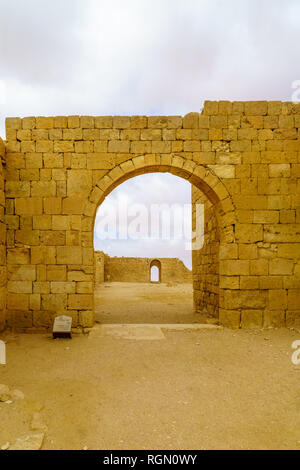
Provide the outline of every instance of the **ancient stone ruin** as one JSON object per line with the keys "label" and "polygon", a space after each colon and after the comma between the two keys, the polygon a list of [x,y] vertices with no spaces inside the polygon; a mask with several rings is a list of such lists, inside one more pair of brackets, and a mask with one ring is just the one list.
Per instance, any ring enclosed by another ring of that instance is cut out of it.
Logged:
{"label": "ancient stone ruin", "polygon": [[125,282],[144,283],[151,282],[151,270],[153,266],[157,267],[159,274],[158,282],[166,283],[170,282],[187,283],[192,282],[192,271],[189,270],[180,259],[174,258],[158,258],[154,259],[150,258],[118,257],[111,257],[102,252],[95,251],[95,285],[105,282]]}
{"label": "ancient stone ruin", "polygon": [[299,154],[300,122],[300,104],[276,102],[220,102],[205,102],[202,113],[190,113],[184,117],[176,116],[89,117],[85,116],[7,118],[6,123],[6,142],[0,141],[1,169],[1,255],[0,328],[13,327],[20,331],[44,331],[51,328],[55,315],[72,315],[74,327],[92,327],[94,322],[93,297],[95,275],[93,237],[94,219],[98,207],[113,189],[129,178],[148,172],[169,172],[186,179],[193,185],[193,203],[200,202],[205,205],[205,241],[203,249],[193,251],[194,308],[218,319],[221,324],[234,328],[247,327],[291,326],[299,322],[300,312],[300,158]]}

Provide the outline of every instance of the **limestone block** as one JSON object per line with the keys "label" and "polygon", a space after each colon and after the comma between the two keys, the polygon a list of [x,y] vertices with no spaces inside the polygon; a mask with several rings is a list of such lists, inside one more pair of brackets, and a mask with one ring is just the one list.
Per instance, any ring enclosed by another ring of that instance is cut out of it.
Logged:
{"label": "limestone block", "polygon": [[47,266],[47,272],[46,277],[47,281],[66,281],[67,273],[66,266],[57,266],[53,265],[55,266]]}
{"label": "limestone block", "polygon": [[245,275],[249,275],[249,261],[247,260],[231,260],[225,259],[227,260],[221,260],[220,263],[220,271],[223,275],[230,276]]}
{"label": "limestone block", "polygon": [[242,328],[247,328],[251,329],[262,328],[263,324],[263,312],[260,310],[242,310],[241,315],[241,324]]}
{"label": "limestone block", "polygon": [[[148,123],[148,118],[145,116],[132,116],[131,119],[131,128],[134,129],[143,129],[147,127]],[[110,127],[112,127],[111,125]]]}
{"label": "limestone block", "polygon": [[260,289],[282,289],[283,287],[283,280],[282,276],[260,276],[259,281]]}
{"label": "limestone block", "polygon": [[15,213],[18,215],[28,216],[33,215],[41,215],[43,211],[42,209],[43,205],[43,203],[42,198],[38,197],[35,197],[31,198],[28,197],[24,198],[17,198],[15,201]]}
{"label": "limestone block", "polygon": [[263,232],[262,225],[240,224],[236,224],[236,238],[239,242],[240,243],[255,243],[263,240]]}
{"label": "limestone block", "polygon": [[[143,129],[141,132],[141,140],[144,141],[161,141],[162,139],[162,130],[160,129]],[[132,140],[136,140],[138,139],[134,139]]]}
{"label": "limestone block", "polygon": [[54,311],[52,312],[59,313],[64,313],[67,307],[67,294],[61,294],[55,293],[57,294],[43,294],[42,297],[42,306],[43,310]]}
{"label": "limestone block", "polygon": [[269,265],[269,271],[270,275],[289,275],[293,274],[293,268],[294,264],[292,260],[287,259],[275,258],[276,259],[271,259]]}
{"label": "limestone block", "polygon": [[6,118],[5,122],[6,126],[6,129],[21,129],[21,119],[16,117],[12,117],[10,118]]}
{"label": "limestone block", "polygon": [[264,116],[262,115],[267,115],[268,111],[268,102],[266,101],[250,101],[245,103],[245,114],[248,115],[252,115],[254,116],[259,115]]}
{"label": "limestone block", "polygon": [[48,265],[49,264],[56,264],[56,248],[51,246],[37,246],[39,247],[33,246],[35,247],[31,247],[31,264],[35,265],[42,264]]}
{"label": "limestone block", "polygon": [[227,289],[239,289],[240,287],[240,277],[238,276],[222,276],[221,274],[220,279],[220,288]]}
{"label": "limestone block", "polygon": [[214,172],[219,178],[235,178],[235,166],[233,165],[208,165]]}
{"label": "limestone block", "polygon": [[219,103],[216,101],[205,101],[204,105],[203,114],[206,115],[217,115],[219,111]]}
{"label": "limestone block", "polygon": [[300,290],[299,288],[297,289],[292,289],[288,290],[288,310],[299,310],[300,302]]}
{"label": "limestone block", "polygon": [[41,215],[39,216],[33,216],[33,229],[36,230],[47,230],[51,229],[52,225],[51,215]]}
{"label": "limestone block", "polygon": [[84,310],[79,312],[79,325],[86,328],[92,328],[94,325],[94,315],[92,310]]}
{"label": "limestone block", "polygon": [[79,195],[82,197],[87,197],[91,191],[92,185],[92,174],[90,170],[68,170],[67,175],[68,173],[67,182],[67,196],[71,197],[72,196]]}
{"label": "limestone block", "polygon": [[29,249],[25,248],[16,248],[12,249],[8,249],[7,252],[7,264],[10,265],[25,265],[29,264],[30,253]]}
{"label": "limestone block", "polygon": [[98,129],[83,129],[83,134],[82,132],[83,138],[83,140],[90,141],[101,140],[100,137],[100,130]]}
{"label": "limestone block", "polygon": [[77,282],[76,285],[76,293],[79,294],[93,294],[94,290],[93,289],[93,283],[91,282]]}
{"label": "limestone block", "polygon": [[71,246],[66,246],[64,247],[57,247],[57,264],[62,265],[71,264],[69,265],[81,264],[82,262],[82,249],[81,247]]}
{"label": "limestone block", "polygon": [[262,275],[268,275],[269,271],[269,261],[266,259],[256,259],[250,261],[250,274],[253,275],[261,276]]}
{"label": "limestone block", "polygon": [[36,268],[37,267],[28,265],[29,266],[23,265],[9,265],[8,268],[7,272],[7,276],[10,281],[32,281],[36,280]]}
{"label": "limestone block", "polygon": [[56,116],[58,117],[54,117],[54,128],[62,129],[67,128],[68,122],[68,121],[67,117],[63,116]]}
{"label": "limestone block", "polygon": [[264,309],[267,304],[267,294],[265,291],[257,290],[246,290],[242,291],[236,290],[224,290],[224,307],[227,309],[240,309],[238,308],[247,309]]}
{"label": "limestone block", "polygon": [[43,162],[42,153],[38,153],[34,152],[35,153],[27,153],[26,156],[26,168],[29,169],[39,169],[43,167]]}
{"label": "limestone block", "polygon": [[95,120],[95,128],[100,129],[111,129],[113,126],[113,118],[110,116],[103,116],[99,117],[95,117],[94,122]]}
{"label": "limestone block", "polygon": [[286,163],[278,163],[274,164],[270,164],[269,167],[269,176],[272,177],[278,178],[283,177],[290,177],[291,167],[290,169],[290,164]]}
{"label": "limestone block", "polygon": [[41,197],[52,197],[56,196],[56,182],[54,181],[38,181],[40,182],[33,181],[31,184],[31,196],[36,198]]}
{"label": "limestone block", "polygon": [[7,286],[7,290],[9,293],[24,294],[32,293],[32,282],[30,281],[25,281],[21,280],[23,281],[8,281]]}
{"label": "limestone block", "polygon": [[259,224],[277,224],[279,221],[279,212],[274,210],[275,211],[261,211],[259,210],[254,212],[253,217],[253,222]]}
{"label": "limestone block", "polygon": [[291,224],[296,222],[296,211],[294,210],[288,210],[284,209],[280,211],[280,223],[282,224],[291,223]]}
{"label": "limestone block", "polygon": [[[20,172],[20,180],[23,181],[39,181],[40,177],[40,174],[39,169],[21,169]],[[30,192],[28,195],[30,196]]]}
{"label": "limestone block", "polygon": [[93,275],[87,273],[80,270],[81,271],[71,271],[69,270],[67,275],[68,279],[68,281],[85,282],[92,282],[93,280]]}
{"label": "limestone block", "polygon": [[255,276],[241,276],[240,279],[240,289],[243,290],[255,290],[259,289],[259,277]]}
{"label": "limestone block", "polygon": [[15,243],[30,246],[39,245],[39,233],[37,230],[33,230],[25,228],[25,229],[15,231]]}
{"label": "limestone block", "polygon": [[89,294],[72,294],[68,295],[68,308],[72,310],[89,310],[93,308],[93,295]]}
{"label": "limestone block", "polygon": [[29,182],[19,181],[7,181],[5,187],[6,193],[6,197],[12,198],[17,197],[29,197],[30,195],[30,184]]}
{"label": "limestone block", "polygon": [[108,142],[108,152],[117,153],[129,153],[130,149],[130,141],[112,140]]}
{"label": "limestone block", "polygon": [[61,214],[62,210],[62,202],[61,198],[57,197],[51,197],[47,198],[44,198],[43,201],[44,209],[44,213],[47,214],[52,215]]}
{"label": "limestone block", "polygon": [[263,327],[266,328],[280,328],[285,326],[285,311],[283,310],[265,310],[263,313]]}
{"label": "limestone block", "polygon": [[32,311],[33,321],[33,326],[36,328],[51,328],[53,324],[53,321],[54,313],[52,312],[42,310]]}
{"label": "limestone block", "polygon": [[20,168],[25,168],[25,158],[23,153],[8,153],[10,152],[6,153],[6,161],[7,167],[8,169],[13,168],[22,169]]}
{"label": "limestone block", "polygon": [[114,117],[113,118],[113,127],[117,129],[126,129],[131,127],[131,119],[130,117],[120,116],[116,116]]}
{"label": "limestone block", "polygon": [[54,126],[54,118],[52,117],[37,117],[36,120],[36,129],[52,129]]}
{"label": "limestone block", "polygon": [[69,215],[82,215],[84,211],[84,208],[86,204],[86,198],[75,196],[71,196],[73,197],[68,197],[63,199],[63,203],[62,214]]}
{"label": "limestone block", "polygon": [[[17,308],[16,310],[9,309],[7,312],[7,324],[9,327],[20,328],[31,328],[33,323],[33,319],[32,312],[28,311],[26,302],[23,302],[23,305],[26,305],[25,309],[21,309]],[[21,298],[20,300],[21,295],[19,295],[14,297],[17,298],[18,296],[19,302],[16,302],[18,306],[22,304]]]}
{"label": "limestone block", "polygon": [[300,309],[297,310],[287,311],[286,312],[286,326],[289,328],[299,328],[300,326]]}
{"label": "limestone block", "polygon": [[273,310],[283,310],[287,308],[287,291],[282,289],[277,289],[279,290],[269,290],[269,300],[268,309],[272,311]]}
{"label": "limestone block", "polygon": [[36,294],[50,294],[50,282],[40,281],[33,283],[33,293]]}
{"label": "limestone block", "polygon": [[95,127],[95,124],[94,117],[88,116],[82,116],[80,119],[80,127],[84,129],[91,129]]}
{"label": "limestone block", "polygon": [[87,168],[93,170],[107,170],[113,168],[114,156],[112,153],[102,152],[98,152],[96,153],[88,153],[87,156]]}
{"label": "limestone block", "polygon": [[167,141],[161,141],[163,142],[157,141],[153,141],[152,144],[152,153],[170,153],[171,151],[171,142]]}
{"label": "limestone block", "polygon": [[152,149],[152,145],[150,141],[144,141],[142,142],[138,141],[135,141],[131,142],[131,152],[136,154],[143,153],[141,154],[150,153]]}
{"label": "limestone block", "polygon": [[40,243],[45,246],[62,246],[66,244],[66,235],[65,231],[53,230],[50,231],[42,231],[40,234]]}
{"label": "limestone block", "polygon": [[[28,294],[20,293],[17,295],[14,293],[8,293],[7,296],[7,308],[10,310],[27,310],[29,306],[29,296]],[[22,325],[17,325],[20,326]]]}
{"label": "limestone block", "polygon": [[192,112],[184,116],[183,121],[183,128],[186,129],[192,129],[199,128],[199,113]]}
{"label": "limestone block", "polygon": [[167,119],[167,125],[168,129],[174,129],[181,128],[183,124],[183,120],[181,116],[168,116]]}
{"label": "limestone block", "polygon": [[22,129],[34,129],[36,125],[36,118],[34,117],[26,117],[22,119]]}
{"label": "limestone block", "polygon": [[64,166],[64,161],[63,154],[61,153],[45,153],[43,157],[44,165],[45,168],[63,168]]}
{"label": "limestone block", "polygon": [[223,260],[228,259],[237,259],[238,257],[238,245],[236,244],[230,244],[226,245],[222,244],[220,246],[219,258]]}
{"label": "limestone block", "polygon": [[219,312],[219,320],[221,324],[229,328],[235,329],[239,329],[240,327],[240,321],[241,315],[239,310],[234,310],[220,309]]}
{"label": "limestone block", "polygon": [[[247,260],[248,259],[250,260],[257,259],[258,255],[257,247],[256,245],[248,244],[240,244],[239,247],[239,259],[243,259]],[[251,263],[250,265],[250,274],[255,274],[251,272]]]}
{"label": "limestone block", "polygon": [[41,304],[41,298],[40,294],[31,294],[29,300],[29,306],[30,310],[34,310],[36,311],[40,310]]}
{"label": "limestone block", "polygon": [[40,152],[42,153],[49,152],[53,152],[53,150],[54,146],[53,141],[45,140],[46,141],[40,140],[36,142],[36,152]]}
{"label": "limestone block", "polygon": [[69,129],[78,128],[80,127],[80,121],[79,116],[69,116],[68,119],[68,127]]}
{"label": "limestone block", "polygon": [[299,259],[300,257],[300,243],[280,243],[278,246],[278,257],[280,258]]}
{"label": "limestone block", "polygon": [[75,293],[75,286],[76,286],[75,282],[51,282],[50,288],[51,292],[51,293],[58,294],[70,294]]}
{"label": "limestone block", "polygon": [[53,151],[56,153],[73,152],[74,152],[74,142],[72,141],[54,141]]}

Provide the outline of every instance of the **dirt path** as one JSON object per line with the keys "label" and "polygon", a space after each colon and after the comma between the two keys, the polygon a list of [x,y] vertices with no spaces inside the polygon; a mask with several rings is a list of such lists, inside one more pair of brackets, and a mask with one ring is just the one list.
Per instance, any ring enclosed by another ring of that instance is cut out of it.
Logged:
{"label": "dirt path", "polygon": [[136,283],[106,283],[98,286],[95,291],[96,320],[102,323],[196,323],[205,321],[205,316],[193,314],[193,292],[191,284],[173,284],[170,286],[166,284]]}
{"label": "dirt path", "polygon": [[256,331],[219,330],[172,332],[163,330],[165,340],[129,340],[112,337],[77,336],[72,340],[52,340],[46,335],[6,335],[8,364],[0,367],[0,382],[25,392],[25,400],[11,404],[0,403],[0,446],[26,433],[34,410],[42,408],[40,415],[48,427],[43,449],[113,449],[300,449],[300,367],[291,364],[292,341],[300,338],[300,333],[288,330]]}

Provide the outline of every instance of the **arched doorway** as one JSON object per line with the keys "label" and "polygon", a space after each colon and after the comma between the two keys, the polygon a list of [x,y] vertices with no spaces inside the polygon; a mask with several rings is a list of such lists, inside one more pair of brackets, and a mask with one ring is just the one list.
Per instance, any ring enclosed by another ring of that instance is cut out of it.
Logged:
{"label": "arched doorway", "polygon": [[150,282],[153,283],[160,283],[162,279],[161,272],[161,262],[158,260],[153,260],[150,264]]}
{"label": "arched doorway", "polygon": [[[235,209],[230,196],[226,187],[217,175],[208,167],[194,162],[187,158],[177,155],[152,155],[148,156],[138,156],[116,166],[101,177],[91,192],[85,207],[83,215],[83,224],[85,228],[84,239],[93,239],[93,230],[97,209],[111,191],[125,181],[133,177],[147,173],[168,172],[186,179],[200,191],[209,211],[214,214],[214,219],[217,226],[218,239],[216,239],[213,251],[214,265],[218,265],[218,271],[211,286],[210,279],[209,266],[213,263],[209,261],[210,252],[208,248],[205,258],[207,272],[205,287],[200,281],[201,270],[193,267],[194,302],[196,310],[210,312],[208,300],[214,295],[218,303],[214,312],[214,316],[221,319],[240,314],[230,302],[235,293],[231,291],[230,286],[226,284],[226,260],[231,260],[231,249],[235,243],[235,228],[236,218]],[[222,247],[222,254],[221,263],[219,264],[220,247]]]}

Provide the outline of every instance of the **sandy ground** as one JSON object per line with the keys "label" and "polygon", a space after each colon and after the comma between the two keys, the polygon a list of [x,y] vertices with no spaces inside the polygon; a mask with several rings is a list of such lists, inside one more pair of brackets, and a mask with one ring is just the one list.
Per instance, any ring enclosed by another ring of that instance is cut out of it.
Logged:
{"label": "sandy ground", "polygon": [[[0,447],[7,442],[12,442],[28,433],[33,412],[38,412],[47,427],[43,449],[97,449],[101,450],[152,449],[300,449],[300,367],[292,364],[292,342],[300,338],[300,332],[285,329],[260,331],[254,330],[200,330],[172,331],[161,328],[161,337],[137,335],[132,339],[100,334],[100,330],[108,327],[97,326],[90,335],[75,335],[72,340],[52,340],[50,335],[1,335],[7,343],[7,366],[0,366],[0,382],[24,392],[26,399],[10,404],[0,403]],[[162,313],[171,319],[173,315],[166,304]]]}
{"label": "sandy ground", "polygon": [[205,321],[205,317],[201,315],[193,313],[193,293],[192,284],[173,284],[170,286],[166,284],[136,283],[105,283],[98,286],[95,291],[95,306],[96,320],[103,323],[196,323]]}

